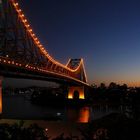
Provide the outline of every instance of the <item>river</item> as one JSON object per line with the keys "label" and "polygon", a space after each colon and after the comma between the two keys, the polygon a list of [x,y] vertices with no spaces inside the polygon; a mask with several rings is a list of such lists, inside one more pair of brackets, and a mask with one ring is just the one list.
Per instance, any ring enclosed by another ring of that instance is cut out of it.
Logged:
{"label": "river", "polygon": [[86,123],[91,121],[97,119],[114,112],[122,112],[122,108],[121,106],[117,106],[99,105],[101,104],[94,106],[96,105],[91,106],[75,107],[70,107],[65,106],[60,108],[56,108],[47,106],[39,106],[31,103],[29,99],[22,95],[4,95],[3,98],[3,109],[2,118],[5,119],[12,119],[37,120],[47,120],[51,121],[68,122],[75,122]]}

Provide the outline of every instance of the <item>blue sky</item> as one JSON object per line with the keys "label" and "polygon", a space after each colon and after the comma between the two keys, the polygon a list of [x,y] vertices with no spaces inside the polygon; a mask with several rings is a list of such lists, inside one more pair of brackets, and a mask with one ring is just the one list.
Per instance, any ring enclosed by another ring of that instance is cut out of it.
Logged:
{"label": "blue sky", "polygon": [[130,85],[140,85],[140,43],[140,1],[136,0],[38,0],[34,1],[30,0],[22,1],[20,0],[20,4],[27,18],[31,24],[34,31],[42,43],[53,57],[58,60],[62,63],[65,64],[69,58],[84,58],[87,73],[89,82],[97,84],[101,82],[105,82],[107,84],[112,81],[119,83],[126,83]]}

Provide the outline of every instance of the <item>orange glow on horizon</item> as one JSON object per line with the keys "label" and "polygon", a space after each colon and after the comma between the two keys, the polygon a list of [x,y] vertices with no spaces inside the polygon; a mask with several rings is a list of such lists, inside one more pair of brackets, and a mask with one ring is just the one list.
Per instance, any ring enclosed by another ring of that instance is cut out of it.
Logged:
{"label": "orange glow on horizon", "polygon": [[[137,80],[133,80],[131,79],[129,80],[124,80],[118,81],[120,80],[114,81],[116,80],[112,80],[108,81],[110,80],[107,81],[108,80],[93,81],[89,81],[89,85],[92,85],[93,83],[98,86],[100,86],[101,83],[104,83],[106,86],[107,88],[111,82],[113,82],[119,85],[121,85],[125,84],[129,87],[140,87],[140,81],[139,83],[140,79],[139,78],[139,82],[137,78]],[[102,81],[106,81],[106,82],[102,82]],[[121,78],[120,77],[120,79],[121,79]]]}
{"label": "orange glow on horizon", "polygon": [[126,83],[128,87],[140,87],[140,82],[128,82]]}

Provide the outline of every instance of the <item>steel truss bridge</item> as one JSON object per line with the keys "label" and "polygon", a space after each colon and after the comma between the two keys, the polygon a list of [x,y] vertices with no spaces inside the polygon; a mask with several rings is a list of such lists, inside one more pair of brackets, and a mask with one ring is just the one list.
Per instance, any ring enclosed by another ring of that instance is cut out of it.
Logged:
{"label": "steel truss bridge", "polygon": [[[18,0],[0,0],[0,75],[5,77],[26,78],[35,79],[48,80],[58,82],[66,82],[70,84],[72,84],[76,86],[81,86],[80,88],[76,87],[76,88],[79,92],[83,91],[83,86],[88,86],[86,73],[85,71],[83,59],[69,59],[68,63],[65,65],[62,64],[49,55],[48,51],[45,48],[41,43],[31,27],[31,26],[28,21],[20,7],[17,1]],[[69,98],[73,98],[72,92],[75,90],[74,86],[70,88],[69,93]],[[84,95],[81,95],[80,99],[84,99]]]}

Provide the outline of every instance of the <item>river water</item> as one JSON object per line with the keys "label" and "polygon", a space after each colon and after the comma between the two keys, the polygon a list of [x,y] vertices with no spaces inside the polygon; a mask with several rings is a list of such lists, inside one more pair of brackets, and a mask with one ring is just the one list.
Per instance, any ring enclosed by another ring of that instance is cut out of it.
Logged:
{"label": "river water", "polygon": [[66,106],[59,108],[39,106],[31,103],[29,99],[22,95],[4,95],[3,98],[3,109],[2,118],[7,119],[22,119],[45,120],[54,121],[73,122],[79,122],[86,123],[91,121],[102,117],[108,114],[115,112],[122,112],[122,107],[120,106],[115,106],[101,105],[91,106],[75,107],[68,107]]}

